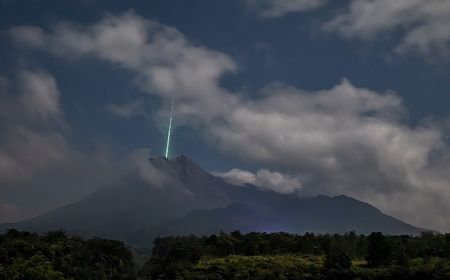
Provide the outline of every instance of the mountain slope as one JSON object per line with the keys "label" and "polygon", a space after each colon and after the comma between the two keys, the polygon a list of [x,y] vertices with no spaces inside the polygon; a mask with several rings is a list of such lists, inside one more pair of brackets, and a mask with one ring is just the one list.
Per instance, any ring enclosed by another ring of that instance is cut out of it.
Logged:
{"label": "mountain slope", "polygon": [[238,229],[243,232],[248,232],[253,231],[259,228],[262,221],[261,217],[256,213],[240,203],[233,203],[225,207],[224,207],[207,210],[195,210],[180,219],[174,220],[164,224],[160,228],[160,233],[163,235],[177,235],[192,234],[201,236],[208,235],[222,231],[229,232]]}
{"label": "mountain slope", "polygon": [[213,176],[183,155],[172,160],[161,158],[150,159],[149,171],[159,178],[152,180],[136,171],[110,186],[102,188],[86,198],[75,203],[54,210],[37,217],[14,224],[3,225],[0,229],[15,228],[32,231],[45,231],[59,229],[89,236],[96,235],[104,237],[120,239],[135,244],[148,244],[153,237],[163,234],[209,234],[222,230],[226,231],[237,229],[244,231],[285,231],[294,233],[313,232],[322,232],[339,233],[352,230],[363,233],[378,231],[391,234],[418,234],[420,229],[384,214],[369,204],[344,196],[331,197],[323,196],[304,198],[293,195],[280,194],[251,185],[240,187],[228,184],[223,180]]}

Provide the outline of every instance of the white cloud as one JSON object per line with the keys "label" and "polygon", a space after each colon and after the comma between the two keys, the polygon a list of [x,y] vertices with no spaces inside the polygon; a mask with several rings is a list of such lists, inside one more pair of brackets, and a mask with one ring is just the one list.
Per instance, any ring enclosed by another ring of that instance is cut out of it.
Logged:
{"label": "white cloud", "polygon": [[273,190],[277,192],[284,193],[294,193],[302,187],[301,182],[295,177],[277,172],[272,172],[266,169],[260,169],[255,173],[235,168],[225,172],[212,172],[213,175],[220,177],[224,179],[232,184],[243,186],[247,183]]}
{"label": "white cloud", "polygon": [[[70,150],[62,134],[57,130],[52,130],[48,131],[35,129],[36,122],[40,122],[46,124],[59,122],[61,115],[59,108],[59,92],[54,78],[50,75],[43,72],[21,71],[17,80],[18,94],[12,96],[7,86],[2,87],[0,94],[2,117],[0,121],[0,125],[3,135],[1,138],[0,153],[0,179],[9,179],[14,178],[23,179],[27,178],[35,171],[53,165],[60,164],[68,154]],[[4,84],[10,84],[8,81]]]}
{"label": "white cloud", "polygon": [[[449,150],[444,141],[444,134],[435,126],[426,124],[415,127],[408,126],[403,119],[406,113],[401,101],[392,91],[383,94],[370,90],[356,87],[345,79],[340,84],[330,89],[312,92],[280,85],[272,86],[262,90],[262,97],[256,100],[248,101],[242,100],[239,105],[229,110],[228,114],[220,116],[221,122],[208,127],[209,134],[216,140],[215,144],[227,154],[232,154],[245,160],[286,172],[302,179],[301,192],[305,194],[323,193],[328,194],[346,194],[370,202],[391,214],[424,227],[447,229],[445,218],[450,212],[450,208],[445,203],[450,197],[448,174],[450,170],[448,166]],[[252,174],[236,170],[227,175],[249,181],[258,180]],[[414,208],[427,209],[418,213]]]}
{"label": "white cloud", "polygon": [[[377,37],[390,37],[398,41],[395,51],[399,53],[414,51],[427,55],[449,55],[450,40],[450,2],[446,0],[395,0],[352,0],[344,3],[343,11],[337,10],[337,15],[332,19],[324,23],[324,31],[335,31],[348,38],[373,39]],[[246,0],[247,4],[258,11],[262,16],[267,18],[283,16],[290,13],[302,11],[307,12],[325,5],[327,1],[317,0]],[[36,36],[30,36],[31,39],[37,41]]]}
{"label": "white cloud", "polygon": [[36,27],[24,26],[12,28],[9,33],[18,44],[24,47],[36,47],[45,49],[67,57],[74,58],[84,55],[91,55],[137,73],[137,81],[140,86],[151,93],[167,97],[171,97],[175,93],[177,100],[177,114],[182,114],[186,116],[200,112],[206,117],[210,117],[220,110],[226,110],[234,101],[234,97],[224,93],[223,89],[217,87],[218,79],[226,72],[236,70],[236,64],[225,54],[192,44],[176,29],[162,25],[157,22],[145,19],[132,12],[128,12],[120,16],[107,16],[99,22],[91,26],[82,27],[67,23],[63,23],[54,28],[51,33],[47,33]]}
{"label": "white cloud", "polygon": [[18,122],[34,122],[45,123],[57,121],[62,117],[59,106],[60,100],[60,95],[55,81],[53,77],[45,72],[20,70],[15,81],[10,81],[6,78],[0,77],[0,98],[2,102],[0,104],[0,123],[4,124]]}
{"label": "white cloud", "polygon": [[138,173],[142,179],[148,182],[151,186],[158,187],[164,187],[166,183],[170,181],[167,174],[162,173],[160,169],[153,165],[149,160],[151,158],[151,154],[149,149],[138,149],[131,152],[128,156],[129,160],[133,166],[137,168]]}
{"label": "white cloud", "polygon": [[274,17],[278,17],[294,12],[303,12],[312,10],[317,8],[323,5],[327,0],[245,0],[249,6],[255,9],[264,17],[270,18]]}
{"label": "white cloud", "polygon": [[56,117],[61,114],[59,107],[59,92],[55,81],[53,77],[47,73],[24,71],[20,75],[20,84],[22,87],[22,92],[21,101],[26,111],[30,116],[32,118],[36,118],[44,120]]}
{"label": "white cloud", "polygon": [[385,34],[387,32],[396,32],[400,34],[401,40],[396,50],[400,52],[415,50],[427,54],[432,54],[437,51],[442,53],[447,53],[450,41],[450,2],[445,0],[430,0],[426,1],[418,0],[399,0],[395,1],[385,0],[352,0],[346,12],[339,15],[325,25],[325,29],[330,30],[335,30],[348,37],[371,38]]}
{"label": "white cloud", "polygon": [[[426,126],[409,127],[401,120],[405,110],[399,98],[391,93],[383,94],[356,87],[345,81],[331,89],[315,92],[309,92],[282,86],[274,87],[265,90],[265,97],[251,102],[244,102],[222,117],[222,124],[209,127],[210,132],[226,154],[232,153],[248,161],[252,161],[264,166],[271,166],[298,176],[306,174],[307,181],[303,181],[302,193],[346,194],[375,204],[385,211],[419,225],[435,228],[446,228],[446,224],[437,221],[450,213],[450,208],[438,201],[450,198],[450,180],[446,177],[450,170],[445,159],[449,149],[444,143],[442,134],[437,128]],[[420,213],[405,205],[405,201],[414,201],[415,207],[428,210]],[[437,203],[442,206],[439,211],[434,208]],[[430,220],[433,215],[438,219]]]}
{"label": "white cloud", "polygon": [[[150,94],[161,96],[168,103],[173,91],[177,96],[176,114],[178,125],[182,122],[198,126],[213,144],[224,152],[273,170],[288,174],[294,178],[302,178],[301,193],[347,194],[372,203],[391,214],[421,226],[449,230],[446,219],[450,213],[450,207],[444,202],[450,199],[450,185],[448,161],[450,153],[442,131],[434,125],[424,124],[412,126],[403,120],[407,113],[400,98],[391,92],[380,93],[368,89],[356,87],[346,80],[331,88],[317,91],[307,91],[282,85],[273,85],[263,89],[256,99],[248,99],[241,95],[236,95],[219,86],[219,80],[225,74],[236,69],[234,61],[225,54],[192,44],[177,30],[143,18],[133,13],[127,13],[120,16],[109,16],[90,26],[77,26],[62,24],[49,32],[37,31],[31,42],[27,42],[16,28],[11,31],[14,37],[21,39],[22,46],[36,47],[36,42],[44,42],[41,48],[70,57],[93,56],[135,72],[139,85]],[[277,185],[267,178],[273,178],[274,173],[250,174],[235,171],[241,176],[245,175],[252,180],[269,182],[272,186]],[[412,211],[413,206],[424,211]],[[345,21],[334,26],[345,26]],[[26,31],[39,29],[27,27]],[[367,21],[374,20],[371,14]]]}
{"label": "white cloud", "polygon": [[88,152],[83,152],[73,147],[67,139],[68,129],[63,120],[63,113],[59,108],[60,94],[55,80],[51,74],[40,71],[19,70],[16,79],[8,79],[0,77],[0,210],[0,222],[10,222],[33,216],[81,198],[85,196],[117,175],[122,172],[116,168],[120,165],[111,160],[108,152],[98,147]]}

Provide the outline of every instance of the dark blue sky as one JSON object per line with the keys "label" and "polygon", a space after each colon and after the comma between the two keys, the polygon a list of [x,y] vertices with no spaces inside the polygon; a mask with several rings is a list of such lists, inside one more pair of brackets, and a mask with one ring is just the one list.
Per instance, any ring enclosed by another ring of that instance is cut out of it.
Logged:
{"label": "dark blue sky", "polygon": [[[250,100],[259,100],[268,94],[260,90],[274,84],[284,84],[312,95],[319,90],[329,90],[339,84],[346,77],[354,88],[366,88],[381,94],[391,90],[403,101],[401,108],[408,114],[393,126],[416,133],[425,120],[441,123],[448,117],[450,100],[450,61],[447,49],[449,38],[427,39],[440,51],[424,51],[412,48],[406,51],[395,51],[417,23],[405,18],[403,25],[397,23],[379,28],[366,38],[364,30],[348,34],[338,27],[325,30],[325,24],[338,16],[351,13],[350,5],[355,2],[368,3],[364,0],[342,1],[335,3],[326,3],[314,9],[301,11],[292,9],[275,16],[263,17],[256,1],[234,0],[227,1],[211,0],[177,1],[171,0],[133,1],[116,1],[2,0],[0,4],[0,75],[9,81],[15,81],[21,70],[46,72],[54,77],[60,94],[60,105],[65,127],[62,133],[72,149],[88,154],[93,153],[101,146],[116,161],[137,149],[150,148],[152,155],[162,155],[165,141],[165,127],[155,115],[165,107],[160,96],[138,86],[136,82],[136,72],[90,55],[73,57],[69,53],[57,54],[46,51],[45,45],[37,49],[21,46],[11,37],[11,29],[18,26],[35,26],[52,35],[52,30],[62,22],[78,27],[95,25],[109,14],[117,17],[132,10],[134,15],[177,29],[192,46],[220,52],[229,57],[236,66],[236,71],[224,71],[220,73],[217,86],[223,88],[229,93]],[[229,152],[231,145],[218,149],[220,140],[206,136],[203,130],[208,124],[177,126],[174,132],[173,154],[186,154],[206,169],[223,171],[235,168],[255,171],[261,168],[267,168],[305,178],[310,178],[309,171],[292,171],[296,167],[309,169],[303,162],[292,165],[255,157],[248,157],[239,152]],[[112,114],[110,108],[116,104],[124,104],[134,100],[142,101],[141,113],[125,118]],[[369,192],[347,191],[351,194],[365,198],[378,191],[372,188]],[[386,206],[386,210],[409,217],[406,210]],[[336,189],[320,188],[316,192],[338,193],[346,189],[340,187]],[[16,199],[8,204],[20,207],[21,199]],[[8,94],[19,96],[19,91],[10,90]],[[72,200],[66,197],[54,206]],[[381,200],[375,200],[381,208],[385,206]],[[15,185],[14,181],[7,181],[9,186]],[[278,4],[275,0],[262,2]],[[375,162],[379,156],[370,156]],[[345,179],[336,185],[348,183]],[[32,129],[42,130],[33,124]],[[420,22],[430,22],[429,17]],[[33,185],[22,181],[21,185]],[[343,164],[346,168],[354,164]],[[323,183],[320,179],[313,184]],[[373,114],[369,109],[365,114]],[[44,206],[34,208],[42,210]]]}
{"label": "dark blue sky", "polygon": [[[107,13],[119,14],[131,9],[140,15],[176,28],[195,44],[224,52],[236,60],[239,68],[236,73],[226,75],[222,80],[222,86],[234,90],[243,89],[249,94],[275,81],[310,90],[327,89],[338,83],[343,78],[348,78],[354,85],[378,91],[393,90],[402,97],[410,114],[410,122],[415,123],[426,117],[441,117],[447,115],[450,101],[450,65],[449,61],[432,58],[432,65],[424,57],[416,54],[398,55],[392,52],[397,41],[394,33],[381,40],[364,41],[358,40],[346,40],[335,34],[320,31],[319,21],[332,17],[336,7],[329,7],[308,13],[294,13],[278,18],[263,19],[239,0],[227,1],[206,0],[184,1],[163,0],[159,1],[20,1],[3,1],[0,14],[0,23],[3,30],[19,25],[36,25],[47,28],[61,21],[71,21],[82,24],[91,24],[99,20]],[[101,138],[122,149],[149,147],[155,153],[162,153],[165,137],[141,117],[123,120],[107,114],[105,105],[126,100],[129,96],[142,94],[132,83],[132,74],[102,62],[86,59],[75,62],[70,62],[45,54],[33,52],[18,55],[17,47],[9,44],[8,39],[3,36],[0,68],[2,75],[13,75],[14,69],[23,64],[44,69],[55,76],[62,93],[63,108],[69,124],[76,132],[74,143],[89,145],[91,138]],[[238,163],[234,161],[224,165],[223,156],[219,156],[215,149],[199,143],[195,131],[181,130],[175,132],[174,150],[178,153],[184,153],[211,169],[230,167]],[[154,109],[159,105],[156,99],[149,110]]]}

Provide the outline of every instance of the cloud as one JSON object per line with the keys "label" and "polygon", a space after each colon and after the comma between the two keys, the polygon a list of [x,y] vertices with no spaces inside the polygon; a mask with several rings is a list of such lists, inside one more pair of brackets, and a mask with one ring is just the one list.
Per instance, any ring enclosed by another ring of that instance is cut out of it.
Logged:
{"label": "cloud", "polygon": [[212,116],[219,110],[226,110],[235,99],[232,95],[225,94],[223,89],[217,87],[218,80],[224,73],[235,71],[236,66],[232,59],[225,54],[192,44],[177,30],[139,16],[132,12],[128,12],[119,16],[109,15],[96,24],[85,27],[64,22],[55,27],[51,32],[46,32],[38,27],[26,26],[15,27],[9,30],[10,35],[19,46],[41,48],[74,59],[81,56],[94,56],[102,60],[110,62],[121,67],[138,73],[136,82],[148,92],[169,98],[175,93],[177,101],[177,114],[182,114],[186,116],[200,112],[206,117]]}
{"label": "cloud", "polygon": [[149,149],[138,149],[131,152],[128,156],[129,160],[137,169],[138,173],[142,179],[148,182],[151,186],[158,187],[164,187],[167,182],[170,182],[169,174],[162,173],[160,169],[153,165],[149,160],[151,158],[151,154]]}
{"label": "cloud", "polygon": [[53,77],[47,73],[23,71],[20,76],[20,83],[22,86],[22,94],[21,101],[26,111],[30,116],[32,118],[47,119],[57,117],[61,114],[59,107],[59,92],[57,88],[56,83]]}
{"label": "cloud", "polygon": [[65,139],[59,133],[41,133],[25,127],[18,127],[15,129],[11,129],[4,131],[8,134],[0,152],[0,178],[7,179],[19,179],[21,180],[29,178],[33,173],[39,170],[54,167],[63,162],[69,152]]}
{"label": "cloud", "polygon": [[325,4],[326,0],[245,0],[248,5],[252,8],[257,10],[260,13],[262,17],[271,18],[283,16],[290,13],[295,12],[304,12],[312,10],[317,8]]}
{"label": "cloud", "polygon": [[400,35],[401,41],[395,50],[401,53],[412,50],[427,54],[433,54],[433,52],[448,53],[450,38],[450,2],[441,0],[431,0],[427,1],[417,0],[402,0],[398,1],[382,0],[352,0],[347,10],[325,24],[325,29],[331,31],[336,31],[347,37],[368,39],[383,35],[387,32],[394,32]]}
{"label": "cloud", "polygon": [[213,175],[224,179],[232,184],[243,186],[248,183],[265,188],[273,190],[280,193],[294,193],[302,187],[301,183],[298,179],[288,175],[282,174],[278,172],[272,172],[266,169],[260,169],[255,173],[235,168],[225,172],[212,172]]}
{"label": "cloud", "polygon": [[[412,126],[406,121],[407,111],[399,97],[392,91],[378,92],[356,86],[345,79],[334,87],[315,91],[308,91],[280,84],[274,84],[262,89],[256,98],[251,99],[242,94],[237,95],[219,86],[221,77],[238,69],[235,62],[225,54],[191,43],[176,29],[143,18],[131,12],[117,16],[111,15],[92,25],[84,26],[63,23],[51,30],[45,31],[35,27],[23,27],[9,31],[14,38],[21,41],[21,47],[35,47],[71,58],[95,57],[126,69],[135,73],[137,85],[150,94],[159,96],[168,104],[172,92],[176,94],[176,109],[177,123],[195,126],[216,147],[223,152],[253,163],[268,170],[277,170],[282,176],[289,175],[291,179],[302,178],[300,193],[346,194],[372,203],[384,211],[421,226],[449,230],[446,218],[450,213],[450,206],[445,202],[450,200],[450,185],[448,161],[450,154],[443,129],[428,122]],[[236,171],[237,175],[268,184],[277,191],[288,191],[278,187],[269,179],[278,177],[273,172],[267,171],[259,175]],[[21,30],[36,30],[29,43]],[[370,6],[380,1],[356,1]],[[367,21],[377,21],[375,14],[365,17]],[[333,24],[337,28],[343,24],[340,20]],[[399,1],[396,7],[403,7],[405,1]],[[44,42],[40,46],[35,42]]]}
{"label": "cloud", "polygon": [[71,145],[67,138],[68,128],[64,121],[63,113],[60,109],[60,94],[56,81],[51,74],[41,71],[19,70],[15,78],[8,79],[0,76],[0,207],[0,222],[11,222],[39,214],[43,212],[68,203],[87,195],[122,172],[107,151],[99,146],[87,152],[81,151]]}
{"label": "cloud", "polygon": [[[146,19],[131,12],[118,16],[107,16],[101,21],[91,26],[82,26],[71,23],[63,22],[49,31],[33,26],[22,26],[11,28],[8,33],[20,48],[32,48],[43,49],[72,61],[86,57],[95,57],[136,74],[136,85],[148,92],[160,96],[166,101],[175,92],[177,100],[177,116],[186,120],[202,114],[202,118],[207,119],[215,115],[220,107],[213,104],[222,104],[223,111],[236,99],[217,86],[218,80],[224,72],[233,72],[237,67],[227,55],[191,43],[177,30]],[[4,121],[1,125],[0,158],[0,180],[4,187],[0,187],[0,194],[10,194],[7,203],[23,188],[31,184],[36,190],[28,189],[27,194],[51,192],[47,198],[37,199],[26,206],[28,199],[12,203],[16,206],[33,209],[35,214],[80,198],[120,175],[122,170],[137,167],[144,179],[153,178],[145,168],[146,161],[139,161],[136,152],[124,159],[117,160],[107,151],[103,150],[101,143],[91,151],[81,151],[73,147],[66,138],[68,131],[65,132],[64,115],[58,108],[60,95],[54,78],[47,73],[23,71],[16,82],[1,78],[0,85],[4,90],[0,92],[0,115]],[[141,113],[142,107],[137,100],[128,104],[110,106],[109,110],[124,117]],[[62,188],[56,188],[57,184],[63,184]],[[11,92],[6,91],[11,83]],[[33,184],[28,183],[32,177]]]}
{"label": "cloud", "polygon": [[[269,87],[263,91],[265,95],[261,99],[242,103],[222,117],[222,124],[209,127],[210,132],[216,141],[218,147],[228,154],[232,153],[241,158],[250,161],[295,175],[305,177],[301,191],[305,193],[347,194],[375,204],[383,210],[414,223],[435,228],[446,228],[445,224],[434,219],[431,223],[430,216],[446,217],[442,213],[450,213],[450,208],[442,204],[441,200],[450,198],[448,174],[450,167],[445,163],[448,156],[448,147],[444,142],[442,132],[435,127],[424,125],[410,127],[403,120],[405,109],[397,96],[390,92],[382,94],[362,88],[358,88],[345,80],[340,84],[328,90],[310,92],[284,86]],[[419,213],[404,205],[405,201],[414,201],[414,206],[429,210]],[[440,210],[436,210],[436,204],[442,205]]]}
{"label": "cloud", "polygon": [[0,200],[0,221],[5,222],[11,222],[16,221],[25,216],[30,213],[23,213],[23,210],[12,204],[8,203],[2,203]]}
{"label": "cloud", "polygon": [[[46,123],[58,120],[61,116],[59,105],[60,94],[55,81],[53,77],[46,73],[38,71],[34,71],[20,70],[17,75],[17,79],[13,83],[4,77],[0,77],[0,97],[3,101],[0,105],[1,110],[0,115],[2,119],[0,123],[4,125],[8,123],[22,121],[20,122],[39,123]],[[20,98],[14,98],[18,95]]]}
{"label": "cloud", "polygon": [[[396,53],[404,53],[412,51],[427,55],[449,55],[450,40],[450,2],[443,0],[401,0],[397,1],[383,0],[352,0],[345,3],[341,10],[335,10],[336,16],[323,24],[323,30],[331,32],[337,32],[347,38],[356,38],[370,40],[379,37],[390,37],[397,41],[395,49]],[[325,5],[327,1],[317,0],[245,0],[248,5],[259,12],[261,16],[267,18],[280,17],[293,12],[306,12],[316,9]],[[32,35],[30,40],[36,40]]]}
{"label": "cloud", "polygon": [[[2,114],[2,120],[0,120],[0,127],[3,133],[2,140],[0,147],[0,179],[24,179],[29,177],[34,171],[54,165],[59,165],[68,154],[70,149],[64,138],[58,129],[49,131],[44,129],[40,130],[36,129],[40,125],[49,125],[58,121],[61,114],[59,107],[59,93],[54,79],[51,75],[42,72],[20,71],[17,81],[17,87],[18,95],[13,95],[5,85],[1,90],[0,95]],[[6,84],[6,79],[3,78]]]}

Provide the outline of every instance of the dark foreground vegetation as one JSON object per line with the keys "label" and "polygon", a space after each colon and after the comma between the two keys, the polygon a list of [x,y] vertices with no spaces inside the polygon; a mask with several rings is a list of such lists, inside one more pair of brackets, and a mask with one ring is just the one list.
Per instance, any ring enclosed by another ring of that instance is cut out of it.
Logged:
{"label": "dark foreground vegetation", "polygon": [[283,233],[254,233],[242,234],[237,231],[229,234],[222,234],[199,238],[194,236],[157,238],[154,242],[153,255],[139,274],[145,279],[206,279],[210,280],[229,279],[306,279],[310,280],[319,279],[323,280],[332,279],[386,280],[427,279],[450,279],[450,234],[442,235],[424,232],[421,237],[401,236],[391,236],[387,237],[380,233],[373,233],[367,236],[350,233],[343,235],[316,235],[312,234],[298,235]]}
{"label": "dark foreground vegetation", "polygon": [[42,235],[10,230],[5,234],[0,235],[0,280],[45,280],[84,279],[91,280],[114,279],[119,280],[136,279],[132,255],[130,251],[126,249],[122,242],[95,238],[87,240],[74,236],[68,236],[60,231],[52,232]]}
{"label": "dark foreground vegetation", "polygon": [[367,236],[350,233],[343,235],[317,235],[313,234],[297,235],[282,233],[254,233],[242,234],[237,231],[227,234],[223,233],[206,237],[187,236],[158,238],[154,240],[153,255],[147,261],[138,275],[135,271],[136,251],[135,258],[122,242],[95,238],[87,240],[74,236],[69,236],[59,231],[41,235],[12,230],[0,236],[0,280],[81,279],[147,279],[174,280],[178,279],[231,280],[247,279],[316,280],[388,280],[392,279],[399,280],[446,280],[450,279],[450,234],[445,235],[429,233],[425,233],[418,237],[404,236],[385,236],[379,232]]}

